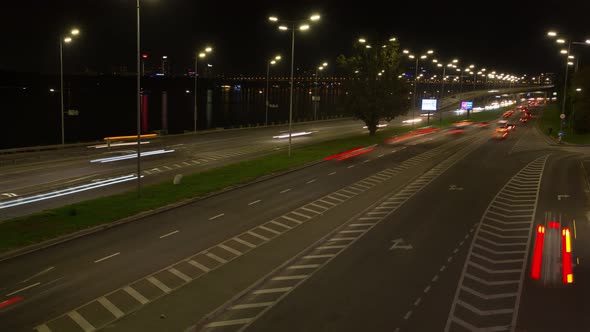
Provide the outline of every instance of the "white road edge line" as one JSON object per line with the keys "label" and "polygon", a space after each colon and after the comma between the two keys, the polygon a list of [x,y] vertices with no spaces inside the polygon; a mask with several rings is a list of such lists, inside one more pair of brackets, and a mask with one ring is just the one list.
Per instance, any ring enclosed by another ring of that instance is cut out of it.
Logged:
{"label": "white road edge line", "polygon": [[165,234],[159,237],[161,239],[162,239],[175,234],[180,232],[178,231],[180,230],[175,230],[175,231]]}
{"label": "white road edge line", "polygon": [[30,285],[15,291],[8,294],[6,294],[6,296],[10,296],[23,291],[37,286],[41,284],[42,283],[38,282],[37,283]]}
{"label": "white road edge line", "polygon": [[210,218],[209,219],[209,220],[213,220],[218,218],[224,216],[224,213],[221,213],[221,214],[214,216]]}
{"label": "white road edge line", "polygon": [[111,258],[116,256],[120,255],[120,252],[118,252],[113,254],[112,254],[108,256],[104,257],[94,261],[94,263],[98,263]]}

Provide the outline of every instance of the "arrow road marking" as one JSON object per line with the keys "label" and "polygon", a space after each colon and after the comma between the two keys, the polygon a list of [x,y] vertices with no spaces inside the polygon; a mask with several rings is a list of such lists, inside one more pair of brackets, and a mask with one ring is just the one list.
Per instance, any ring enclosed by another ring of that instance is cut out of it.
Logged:
{"label": "arrow road marking", "polygon": [[563,194],[561,195],[557,195],[557,198],[560,202],[562,198],[569,198],[570,196],[571,195]]}
{"label": "arrow road marking", "polygon": [[458,187],[455,185],[449,185],[449,190],[451,191],[455,191],[453,190],[460,191],[464,189],[462,187]]}
{"label": "arrow road marking", "polygon": [[399,239],[392,240],[393,244],[389,249],[390,250],[399,249],[403,249],[408,250],[413,249],[413,246],[411,244],[403,245],[404,241],[402,238],[397,238]]}

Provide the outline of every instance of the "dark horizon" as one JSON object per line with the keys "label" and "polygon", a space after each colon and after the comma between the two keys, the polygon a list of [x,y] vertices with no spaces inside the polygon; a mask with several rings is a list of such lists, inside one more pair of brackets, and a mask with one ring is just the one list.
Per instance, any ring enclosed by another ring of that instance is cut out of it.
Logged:
{"label": "dark horizon", "polygon": [[[287,18],[305,18],[313,12],[321,13],[322,19],[307,32],[296,35],[296,68],[309,69],[326,60],[333,65],[337,55],[349,53],[353,41],[360,36],[375,35],[398,37],[401,47],[417,52],[431,48],[436,51],[435,57],[442,60],[458,57],[464,65],[473,63],[478,66],[519,75],[526,73],[561,72],[562,66],[558,46],[545,36],[548,29],[554,29],[580,40],[590,39],[590,31],[584,32],[584,15],[590,8],[590,4],[573,1],[559,5],[537,2],[531,5],[497,2],[487,11],[457,4],[429,3],[401,3],[392,11],[376,2],[353,6],[329,0],[317,4],[311,1],[301,1],[296,4],[279,4],[267,0],[249,4],[199,3],[178,0],[162,1],[143,0],[141,5],[142,52],[150,55],[151,61],[159,61],[162,55],[167,55],[173,71],[178,74],[192,68],[194,52],[208,44],[215,48],[209,61],[219,74],[261,74],[265,72],[265,59],[278,52],[286,59],[273,70],[277,74],[287,74],[289,68],[290,34],[279,32],[266,18],[271,15]],[[39,3],[29,0],[7,5],[4,12],[11,14],[0,24],[6,33],[4,41],[7,46],[0,56],[0,71],[55,73],[59,71],[59,36],[73,27],[80,28],[81,36],[64,48],[64,72],[110,72],[113,66],[126,66],[129,72],[135,72],[135,1],[124,2],[112,0],[82,5],[77,1],[62,1],[58,3]],[[588,57],[589,48],[573,51],[583,60]],[[413,64],[408,60],[407,68]]]}

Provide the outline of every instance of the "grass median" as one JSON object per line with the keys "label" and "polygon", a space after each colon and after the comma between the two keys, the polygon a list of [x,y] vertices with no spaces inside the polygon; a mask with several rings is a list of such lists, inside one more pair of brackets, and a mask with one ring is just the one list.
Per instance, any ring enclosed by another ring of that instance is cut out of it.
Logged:
{"label": "grass median", "polygon": [[346,138],[332,140],[294,149],[292,158],[288,158],[285,151],[278,152],[261,157],[186,176],[182,180],[181,184],[175,185],[170,181],[143,187],[141,198],[137,198],[136,191],[131,191],[114,195],[85,201],[27,216],[7,220],[0,223],[0,253],[37,243],[92,227],[107,224],[133,215],[177,202],[203,196],[230,187],[250,182],[260,177],[290,170],[321,159],[327,156],[350,149],[382,142],[385,138],[406,132],[412,128],[400,127],[380,131],[373,137],[363,134]]}
{"label": "grass median", "polygon": [[[387,138],[410,131],[410,125],[379,130],[373,138],[365,134],[294,148],[292,158],[287,158],[285,150],[261,157],[186,176],[182,180],[182,184],[176,185],[169,181],[143,187],[141,198],[137,198],[135,190],[111,196],[93,199],[23,217],[7,220],[0,223],[0,252],[4,252],[76,232],[91,227],[107,224],[140,213],[185,200],[201,197],[216,191],[250,182],[260,177],[290,170],[321,159],[330,155],[358,147],[380,143]],[[470,119],[476,121],[490,120],[498,117],[503,110],[497,110],[471,114]],[[443,118],[443,127],[449,126],[463,116]]]}
{"label": "grass median", "polygon": [[[558,139],[561,118],[560,120],[559,116],[561,113],[560,105],[553,103],[544,108],[541,118],[537,121],[537,125],[543,134],[547,135],[556,140]],[[590,144],[590,133],[582,134],[578,134],[569,127],[569,123],[566,122],[564,129],[564,135],[562,139],[563,142],[574,144]],[[549,130],[551,127],[551,133]]]}

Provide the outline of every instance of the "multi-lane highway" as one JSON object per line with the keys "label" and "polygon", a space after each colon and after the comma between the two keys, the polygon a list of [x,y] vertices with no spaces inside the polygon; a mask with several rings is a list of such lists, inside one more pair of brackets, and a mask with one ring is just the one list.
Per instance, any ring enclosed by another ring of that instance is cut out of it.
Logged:
{"label": "multi-lane highway", "polygon": [[[492,128],[471,128],[462,133],[440,132],[375,147],[367,153],[340,161],[331,160],[111,229],[0,262],[0,331],[16,331],[205,331],[493,331],[584,331],[590,324],[584,298],[589,293],[587,265],[590,254],[588,245],[590,214],[588,174],[590,157],[584,148],[565,148],[548,144],[533,127],[534,123],[519,126],[504,140],[491,139]],[[530,264],[536,226],[550,220],[573,230],[574,284],[549,284],[530,278]],[[238,144],[240,138],[223,144]]]}

